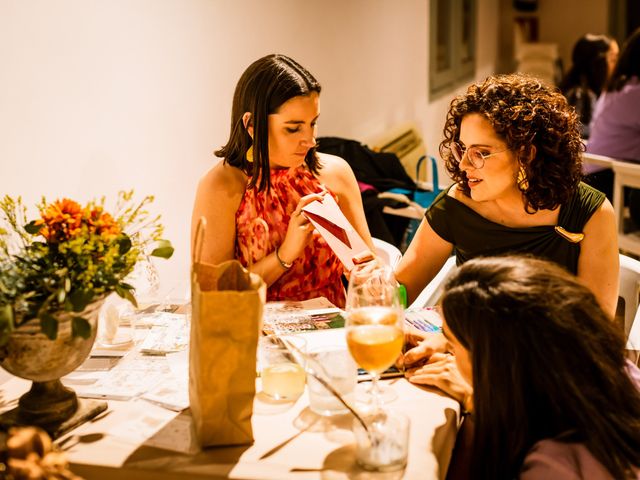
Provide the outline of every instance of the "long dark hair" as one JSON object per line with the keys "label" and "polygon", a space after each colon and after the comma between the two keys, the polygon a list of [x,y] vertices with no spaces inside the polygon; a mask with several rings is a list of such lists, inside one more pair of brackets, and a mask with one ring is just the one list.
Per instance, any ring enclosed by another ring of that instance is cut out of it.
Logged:
{"label": "long dark hair", "polygon": [[[317,80],[303,67],[291,58],[280,54],[272,54],[261,58],[252,63],[244,72],[236,85],[232,107],[230,136],[226,144],[215,152],[216,156],[223,158],[225,162],[244,171],[251,179],[249,185],[251,189],[257,185],[259,191],[270,188],[270,175],[268,145],[268,115],[275,113],[288,100],[295,97],[308,95],[312,92],[320,93],[321,87]],[[321,166],[313,147],[305,158],[305,162],[312,173],[317,173]],[[242,117],[246,112],[250,112],[253,129],[253,141],[244,125]],[[247,151],[253,145],[253,162],[248,162],[246,157]]]}
{"label": "long dark hair", "polygon": [[605,35],[586,34],[578,40],[574,46],[572,53],[572,66],[560,85],[561,90],[565,95],[569,89],[577,87],[591,89],[598,97],[603,89],[608,77],[608,69],[607,54],[611,46],[613,40],[609,37]]}
{"label": "long dark hair", "polygon": [[625,42],[620,53],[615,67],[605,89],[612,92],[621,90],[628,81],[633,77],[640,77],[640,28],[637,28]]}
{"label": "long dark hair", "polygon": [[[582,176],[582,165],[581,154],[584,149],[576,115],[564,96],[536,78],[521,74],[494,75],[481,82],[469,86],[466,93],[455,97],[451,102],[443,131],[444,139],[440,145],[440,153],[453,180],[458,183],[458,187],[465,195],[470,196],[466,175],[451,153],[450,144],[459,140],[461,122],[466,115],[478,113],[488,120],[498,136],[504,140],[508,148],[515,152],[525,151],[525,155],[519,155],[518,161],[525,171],[529,186],[523,194],[526,212],[532,213],[540,209],[553,209],[567,202],[577,188]],[[536,146],[536,157],[530,158],[531,146]]]}
{"label": "long dark hair", "polygon": [[543,439],[583,443],[615,478],[634,478],[632,468],[640,466],[640,392],[627,374],[622,335],[601,308],[591,291],[559,266],[543,260],[515,256],[474,259],[461,266],[446,284],[442,304],[442,311],[449,330],[470,353],[474,389],[475,433],[472,466],[474,477],[494,480],[516,478],[527,453],[535,443]]}

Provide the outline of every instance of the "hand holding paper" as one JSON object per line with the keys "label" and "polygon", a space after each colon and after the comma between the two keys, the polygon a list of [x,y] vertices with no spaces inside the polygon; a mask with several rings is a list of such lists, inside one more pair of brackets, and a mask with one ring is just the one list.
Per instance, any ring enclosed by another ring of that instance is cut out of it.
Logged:
{"label": "hand holding paper", "polygon": [[319,192],[303,196],[300,200],[296,208],[290,218],[285,237],[279,249],[279,255],[287,262],[292,262],[300,256],[311,239],[314,228],[306,216],[302,214],[303,208],[308,204],[314,201],[321,200],[326,192]]}
{"label": "hand holding paper", "polygon": [[305,215],[329,245],[349,272],[354,266],[353,257],[365,251],[369,250],[369,246],[365,242],[343,214],[334,198],[330,195],[325,195],[321,202],[317,200],[305,205],[302,209]]}

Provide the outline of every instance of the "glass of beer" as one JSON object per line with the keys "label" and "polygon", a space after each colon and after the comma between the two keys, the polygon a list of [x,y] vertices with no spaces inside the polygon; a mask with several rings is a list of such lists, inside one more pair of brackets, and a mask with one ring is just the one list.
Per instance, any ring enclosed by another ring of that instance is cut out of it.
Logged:
{"label": "glass of beer", "polygon": [[381,373],[394,364],[401,353],[404,340],[403,331],[404,315],[399,296],[398,286],[392,272],[388,267],[378,266],[365,266],[351,271],[346,304],[346,331],[348,348],[356,363],[372,375],[372,382],[367,401],[371,403],[374,410],[379,409],[380,404],[389,402],[398,397],[390,387],[381,388],[378,382]]}

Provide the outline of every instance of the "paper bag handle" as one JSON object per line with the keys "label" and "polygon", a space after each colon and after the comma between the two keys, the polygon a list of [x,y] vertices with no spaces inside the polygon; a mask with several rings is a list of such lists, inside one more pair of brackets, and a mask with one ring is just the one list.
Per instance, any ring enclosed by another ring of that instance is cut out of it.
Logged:
{"label": "paper bag handle", "polygon": [[194,244],[192,254],[192,263],[194,264],[200,262],[202,255],[203,246],[204,240],[204,234],[206,229],[207,221],[205,217],[201,216],[196,227],[196,230],[194,240]]}

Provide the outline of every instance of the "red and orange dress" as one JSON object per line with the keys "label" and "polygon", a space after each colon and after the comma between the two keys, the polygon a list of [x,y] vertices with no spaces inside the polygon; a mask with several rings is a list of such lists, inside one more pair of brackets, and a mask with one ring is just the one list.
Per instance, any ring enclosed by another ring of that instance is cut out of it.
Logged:
{"label": "red and orange dress", "polygon": [[[321,192],[322,186],[319,180],[304,166],[286,169],[270,169],[271,185],[270,190],[259,191],[255,188],[246,188],[235,218],[236,222],[236,233],[235,256],[245,267],[257,262],[274,251],[284,241],[290,218],[301,198],[306,195]],[[313,235],[312,239],[303,252],[293,263],[292,267],[283,273],[281,277],[268,288],[267,301],[302,300],[323,296],[340,308],[345,306],[345,292],[341,279],[344,267],[323,238],[318,235]]]}

